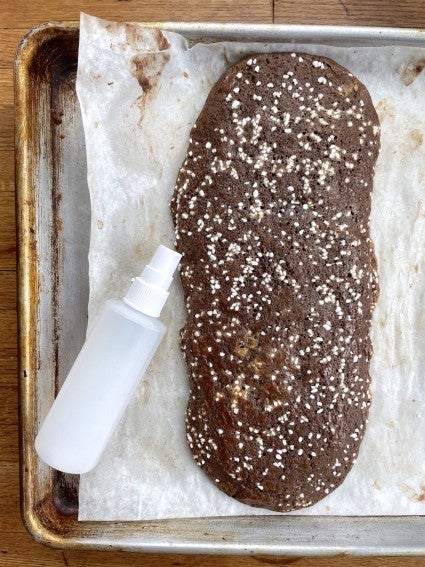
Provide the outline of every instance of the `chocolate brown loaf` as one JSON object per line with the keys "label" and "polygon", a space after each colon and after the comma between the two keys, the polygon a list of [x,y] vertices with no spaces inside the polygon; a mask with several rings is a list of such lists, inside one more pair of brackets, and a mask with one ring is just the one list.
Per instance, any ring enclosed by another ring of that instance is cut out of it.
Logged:
{"label": "chocolate brown loaf", "polygon": [[366,425],[370,401],[369,363],[372,351],[369,335],[372,312],[378,296],[376,264],[369,234],[370,201],[375,163],[379,149],[379,121],[367,90],[353,75],[330,59],[303,54],[277,53],[251,56],[231,67],[214,86],[191,134],[187,155],[179,173],[171,206],[179,251],[183,255],[181,273],[188,314],[180,339],[189,372],[190,394],[187,410],[187,437],[195,460],[220,489],[244,503],[282,512],[313,505],[341,484],[355,461]]}

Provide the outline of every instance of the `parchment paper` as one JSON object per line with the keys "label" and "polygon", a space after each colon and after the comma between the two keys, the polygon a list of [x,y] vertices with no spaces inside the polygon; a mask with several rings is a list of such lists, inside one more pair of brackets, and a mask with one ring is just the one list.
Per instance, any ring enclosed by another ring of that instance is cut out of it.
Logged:
{"label": "parchment paper", "polygon": [[[84,122],[92,212],[90,255],[90,321],[106,298],[123,296],[132,277],[138,274],[158,244],[173,245],[174,235],[168,207],[176,176],[186,151],[189,133],[212,85],[227,67],[248,52],[294,50],[326,55],[348,68],[368,87],[382,123],[382,148],[377,166],[373,199],[371,225],[379,266],[381,293],[372,328],[374,352],[371,368],[373,380],[373,400],[369,423],[356,465],[341,487],[312,508],[297,513],[306,514],[422,514],[425,507],[425,419],[425,313],[424,296],[425,188],[424,104],[425,78],[417,64],[425,55],[421,49],[404,47],[360,48],[229,43],[199,44],[188,50],[185,39],[177,34],[146,29],[138,25],[109,23],[82,14],[77,88]],[[184,414],[188,390],[186,370],[178,346],[178,332],[185,317],[182,290],[176,280],[162,318],[169,330],[135,397],[99,464],[93,471],[81,477],[79,520],[121,520],[270,513],[240,504],[219,491],[195,464],[185,442]]]}

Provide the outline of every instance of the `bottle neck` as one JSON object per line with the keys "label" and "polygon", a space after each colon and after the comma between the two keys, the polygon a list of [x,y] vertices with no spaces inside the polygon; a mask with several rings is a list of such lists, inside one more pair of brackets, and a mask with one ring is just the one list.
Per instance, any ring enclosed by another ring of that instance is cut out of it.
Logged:
{"label": "bottle neck", "polygon": [[151,283],[145,281],[141,276],[133,280],[132,284],[123,300],[126,304],[140,312],[153,317],[159,317],[162,309],[168,297],[169,293],[163,289]]}

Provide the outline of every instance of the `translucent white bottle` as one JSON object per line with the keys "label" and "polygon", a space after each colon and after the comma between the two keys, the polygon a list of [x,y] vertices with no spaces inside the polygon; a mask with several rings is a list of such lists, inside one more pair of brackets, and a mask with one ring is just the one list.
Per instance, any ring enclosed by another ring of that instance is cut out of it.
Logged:
{"label": "translucent white bottle", "polygon": [[181,258],[180,254],[160,245],[139,278],[135,278],[124,299],[107,301],[94,324],[73,366],[38,433],[35,443],[36,452],[44,462],[60,471],[77,474],[88,472],[96,465],[111,436],[134,393],[166,330],[165,326],[157,319],[167,298],[173,274]]}

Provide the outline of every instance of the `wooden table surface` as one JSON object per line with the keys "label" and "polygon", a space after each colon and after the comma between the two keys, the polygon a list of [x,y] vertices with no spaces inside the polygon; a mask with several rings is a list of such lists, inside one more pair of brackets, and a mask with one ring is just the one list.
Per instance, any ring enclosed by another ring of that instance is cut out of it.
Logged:
{"label": "wooden table surface", "polygon": [[420,0],[273,0],[183,0],[174,2],[169,0],[62,0],[0,0],[0,405],[3,409],[0,416],[0,565],[51,566],[143,565],[164,566],[178,565],[201,566],[295,565],[301,567],[316,565],[333,567],[346,565],[380,567],[401,566],[425,566],[425,558],[349,558],[342,556],[318,559],[304,558],[248,557],[242,558],[172,555],[152,555],[117,552],[97,552],[52,550],[36,543],[23,527],[19,507],[18,442],[18,388],[16,330],[16,252],[14,200],[13,81],[12,64],[18,42],[29,28],[44,21],[61,20],[78,20],[80,11],[111,19],[136,21],[171,20],[237,22],[262,22],[359,25],[376,25],[425,28],[425,2]]}

